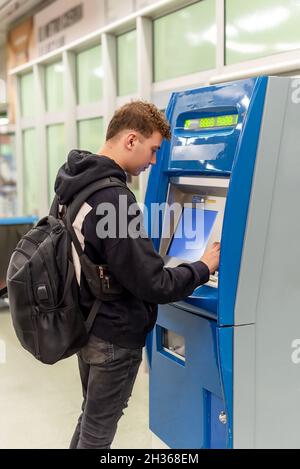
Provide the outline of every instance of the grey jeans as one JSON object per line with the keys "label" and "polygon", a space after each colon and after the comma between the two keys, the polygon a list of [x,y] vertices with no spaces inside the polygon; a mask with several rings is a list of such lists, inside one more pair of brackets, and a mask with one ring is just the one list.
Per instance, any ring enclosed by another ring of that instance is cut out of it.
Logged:
{"label": "grey jeans", "polygon": [[123,413],[123,409],[127,406],[133,387],[142,357],[142,349],[129,349],[120,347],[102,340],[91,334],[88,344],[78,352],[79,368],[83,392],[83,398],[82,411],[70,445],[70,449],[109,449],[117,429],[117,424]]}

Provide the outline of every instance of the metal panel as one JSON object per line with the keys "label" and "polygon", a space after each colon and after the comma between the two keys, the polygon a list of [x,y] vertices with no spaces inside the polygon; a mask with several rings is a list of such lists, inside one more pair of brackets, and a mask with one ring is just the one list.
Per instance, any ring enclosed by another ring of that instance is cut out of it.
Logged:
{"label": "metal panel", "polygon": [[211,188],[209,189],[216,188],[228,188],[229,184],[229,178],[201,178],[192,177],[194,178],[182,177],[175,177],[170,179],[170,183],[183,186],[201,186],[201,187],[205,186]]}
{"label": "metal panel", "polygon": [[259,292],[265,245],[267,241],[267,233],[277,168],[282,136],[282,128],[285,117],[285,110],[288,90],[290,83],[287,79],[274,77],[269,79],[266,97],[265,107],[260,134],[260,139],[256,159],[256,164],[248,215],[239,279],[235,310],[235,324],[248,324],[256,322],[256,314],[257,300]]}
{"label": "metal panel", "polygon": [[[255,324],[235,327],[234,390],[234,447],[277,448],[300,448],[300,440],[298,431],[300,410],[299,395],[299,364],[294,355],[299,338],[300,323],[299,308],[300,300],[299,277],[300,251],[299,245],[300,229],[300,220],[297,214],[299,209],[300,187],[298,142],[300,113],[299,102],[293,80],[272,78],[270,82],[267,105],[271,107],[273,114],[265,113],[261,143],[257,158],[257,168],[249,218],[237,305],[240,322],[250,319],[255,320]],[[252,255],[257,243],[257,251]]]}
{"label": "metal panel", "polygon": [[233,448],[254,448],[255,438],[255,368],[256,364],[255,339],[255,325],[246,326],[234,327],[234,352],[233,357],[234,363],[233,367],[234,371],[233,376],[233,400],[234,404],[233,409]]}
{"label": "metal panel", "polygon": [[264,103],[266,88],[268,80],[266,77],[262,77],[257,80],[256,86],[250,99],[249,108],[243,126],[240,138],[236,150],[232,170],[225,211],[222,235],[219,274],[219,294],[218,303],[219,325],[234,325],[234,312],[244,238],[254,169],[262,116],[264,107]]}
{"label": "metal panel", "polygon": [[300,118],[299,91],[293,87],[293,80],[288,80],[290,84],[280,148],[280,152],[270,214],[259,298],[257,306],[256,335],[256,422],[255,447],[300,448],[299,423],[300,408],[299,391],[299,365],[293,356],[295,339],[299,339],[300,323],[299,307],[300,301],[299,275],[300,255],[300,222],[299,211],[300,189],[299,152],[299,124]]}

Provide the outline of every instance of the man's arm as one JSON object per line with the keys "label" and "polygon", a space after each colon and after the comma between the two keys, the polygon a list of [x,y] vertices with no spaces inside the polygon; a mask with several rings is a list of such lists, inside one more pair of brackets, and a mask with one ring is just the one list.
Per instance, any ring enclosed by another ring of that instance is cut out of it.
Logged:
{"label": "man's arm", "polygon": [[154,248],[151,240],[142,238],[133,239],[127,238],[119,241],[117,245],[112,249],[107,252],[107,262],[111,271],[115,277],[126,289],[139,298],[145,301],[160,304],[182,300],[191,294],[197,286],[206,283],[209,279],[209,269],[207,265],[200,261],[189,264],[183,264],[174,268],[165,268],[163,260],[157,253]]}
{"label": "man's arm", "polygon": [[[160,304],[182,300],[191,294],[195,288],[209,280],[210,273],[216,270],[218,263],[219,247],[215,246],[204,253],[202,260],[192,263],[182,264],[175,268],[165,268],[163,259],[156,251],[151,240],[147,236],[142,227],[144,235],[136,238],[128,236],[124,238],[111,238],[100,239],[95,236],[96,226],[102,217],[96,214],[96,206],[93,210],[85,219],[85,231],[94,252],[98,251],[105,260],[116,280],[135,296],[145,301]],[[116,189],[105,194],[106,190],[101,193],[102,200],[110,200],[115,207],[118,215],[120,208],[120,200],[119,195],[124,195],[124,190]],[[129,214],[126,220],[127,226],[134,220],[135,216]],[[135,202],[134,197],[128,195],[128,207]],[[142,214],[138,215],[142,224]],[[117,231],[121,228],[117,225]]]}

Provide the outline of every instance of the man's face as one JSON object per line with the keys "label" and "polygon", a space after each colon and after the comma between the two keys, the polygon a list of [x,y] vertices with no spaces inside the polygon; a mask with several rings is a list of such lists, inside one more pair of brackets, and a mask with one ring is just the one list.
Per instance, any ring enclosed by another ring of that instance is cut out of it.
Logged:
{"label": "man's face", "polygon": [[149,138],[145,137],[138,132],[131,132],[128,136],[126,141],[127,149],[129,150],[127,159],[126,164],[126,170],[129,174],[137,176],[143,171],[144,171],[151,165],[156,164],[156,153],[159,149],[162,143],[163,138],[159,132],[155,131]]}

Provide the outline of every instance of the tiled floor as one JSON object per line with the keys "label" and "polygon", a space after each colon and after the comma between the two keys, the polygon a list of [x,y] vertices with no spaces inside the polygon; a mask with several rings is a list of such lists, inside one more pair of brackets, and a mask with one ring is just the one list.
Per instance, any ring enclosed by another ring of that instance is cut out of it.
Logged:
{"label": "tiled floor", "polygon": [[[36,360],[20,346],[15,336],[8,311],[0,310],[0,448],[67,448],[71,437],[80,411],[81,399],[81,391],[76,358],[73,357],[51,366],[41,364]],[[124,415],[120,421],[117,434],[112,447],[118,449],[131,448],[151,448],[151,434],[148,428],[148,376],[144,362],[142,363],[132,396]],[[5,364],[3,359],[3,343],[6,350]]]}

